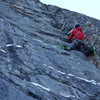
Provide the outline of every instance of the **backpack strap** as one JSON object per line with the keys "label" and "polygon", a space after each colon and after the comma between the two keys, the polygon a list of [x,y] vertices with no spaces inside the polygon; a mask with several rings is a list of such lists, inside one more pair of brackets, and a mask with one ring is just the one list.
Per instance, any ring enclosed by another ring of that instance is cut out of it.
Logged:
{"label": "backpack strap", "polygon": [[73,41],[80,32],[79,30],[73,37],[72,39]]}

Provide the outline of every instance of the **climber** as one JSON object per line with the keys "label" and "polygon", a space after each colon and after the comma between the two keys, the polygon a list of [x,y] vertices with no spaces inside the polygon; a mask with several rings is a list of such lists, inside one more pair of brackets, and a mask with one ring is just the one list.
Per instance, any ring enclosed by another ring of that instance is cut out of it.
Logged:
{"label": "climber", "polygon": [[84,37],[84,32],[82,32],[82,29],[80,25],[78,24],[76,24],[74,29],[70,32],[67,34],[69,35],[68,38],[68,42],[72,42],[72,43],[68,45],[67,49],[76,49],[80,46],[77,45],[81,44],[80,45],[83,43]]}
{"label": "climber", "polygon": [[78,24],[76,24],[75,27],[69,34],[68,40],[71,41],[73,41],[77,39],[80,40],[84,40],[84,32],[82,32],[82,29],[80,25]]}
{"label": "climber", "polygon": [[74,29],[68,33],[69,37],[68,35],[68,42],[72,42],[66,46],[65,49],[66,50],[78,50],[82,52],[87,56],[89,56],[93,54],[94,54],[94,53],[93,49],[88,47],[86,42],[84,40],[84,36],[85,38],[84,33],[83,31],[82,33],[82,27],[78,24],[76,24]]}

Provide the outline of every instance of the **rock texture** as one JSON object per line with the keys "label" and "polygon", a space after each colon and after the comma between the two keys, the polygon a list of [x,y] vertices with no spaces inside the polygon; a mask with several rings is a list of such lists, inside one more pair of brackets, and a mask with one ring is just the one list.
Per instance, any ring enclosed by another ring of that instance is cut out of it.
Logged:
{"label": "rock texture", "polygon": [[[70,51],[70,52],[59,49],[64,44],[66,44],[66,33],[72,28],[75,23],[80,23],[88,38],[88,35],[94,36],[94,33],[99,36],[100,21],[81,14],[49,5],[45,5],[37,0],[0,0],[0,100],[100,100],[100,70],[96,68],[96,65],[94,64],[86,57],[80,52],[76,51]],[[98,50],[97,54],[98,60],[100,56],[100,47],[97,41],[100,43],[100,39],[97,39],[95,43]],[[92,39],[94,37],[91,37],[91,41]]]}

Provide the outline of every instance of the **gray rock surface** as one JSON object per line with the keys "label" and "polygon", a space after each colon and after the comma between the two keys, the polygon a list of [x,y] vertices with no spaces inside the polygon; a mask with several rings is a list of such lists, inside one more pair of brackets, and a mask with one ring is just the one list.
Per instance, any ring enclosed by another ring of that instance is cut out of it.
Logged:
{"label": "gray rock surface", "polygon": [[[0,100],[100,100],[100,70],[96,68],[96,65],[91,62],[85,55],[80,52],[76,51],[65,51],[59,48],[66,43],[66,34],[75,23],[79,23],[83,26],[83,30],[84,30],[86,34],[92,34],[99,30],[100,26],[100,21],[78,13],[69,11],[70,10],[61,9],[55,6],[47,5],[43,4],[37,0],[0,0]],[[92,27],[91,24],[89,24],[92,23]]]}

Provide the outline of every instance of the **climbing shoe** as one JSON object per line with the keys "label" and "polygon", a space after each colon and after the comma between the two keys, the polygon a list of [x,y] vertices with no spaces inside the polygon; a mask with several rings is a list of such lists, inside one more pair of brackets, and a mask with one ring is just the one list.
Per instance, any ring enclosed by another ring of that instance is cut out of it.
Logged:
{"label": "climbing shoe", "polygon": [[67,51],[71,50],[71,47],[65,47],[65,50],[69,50]]}

